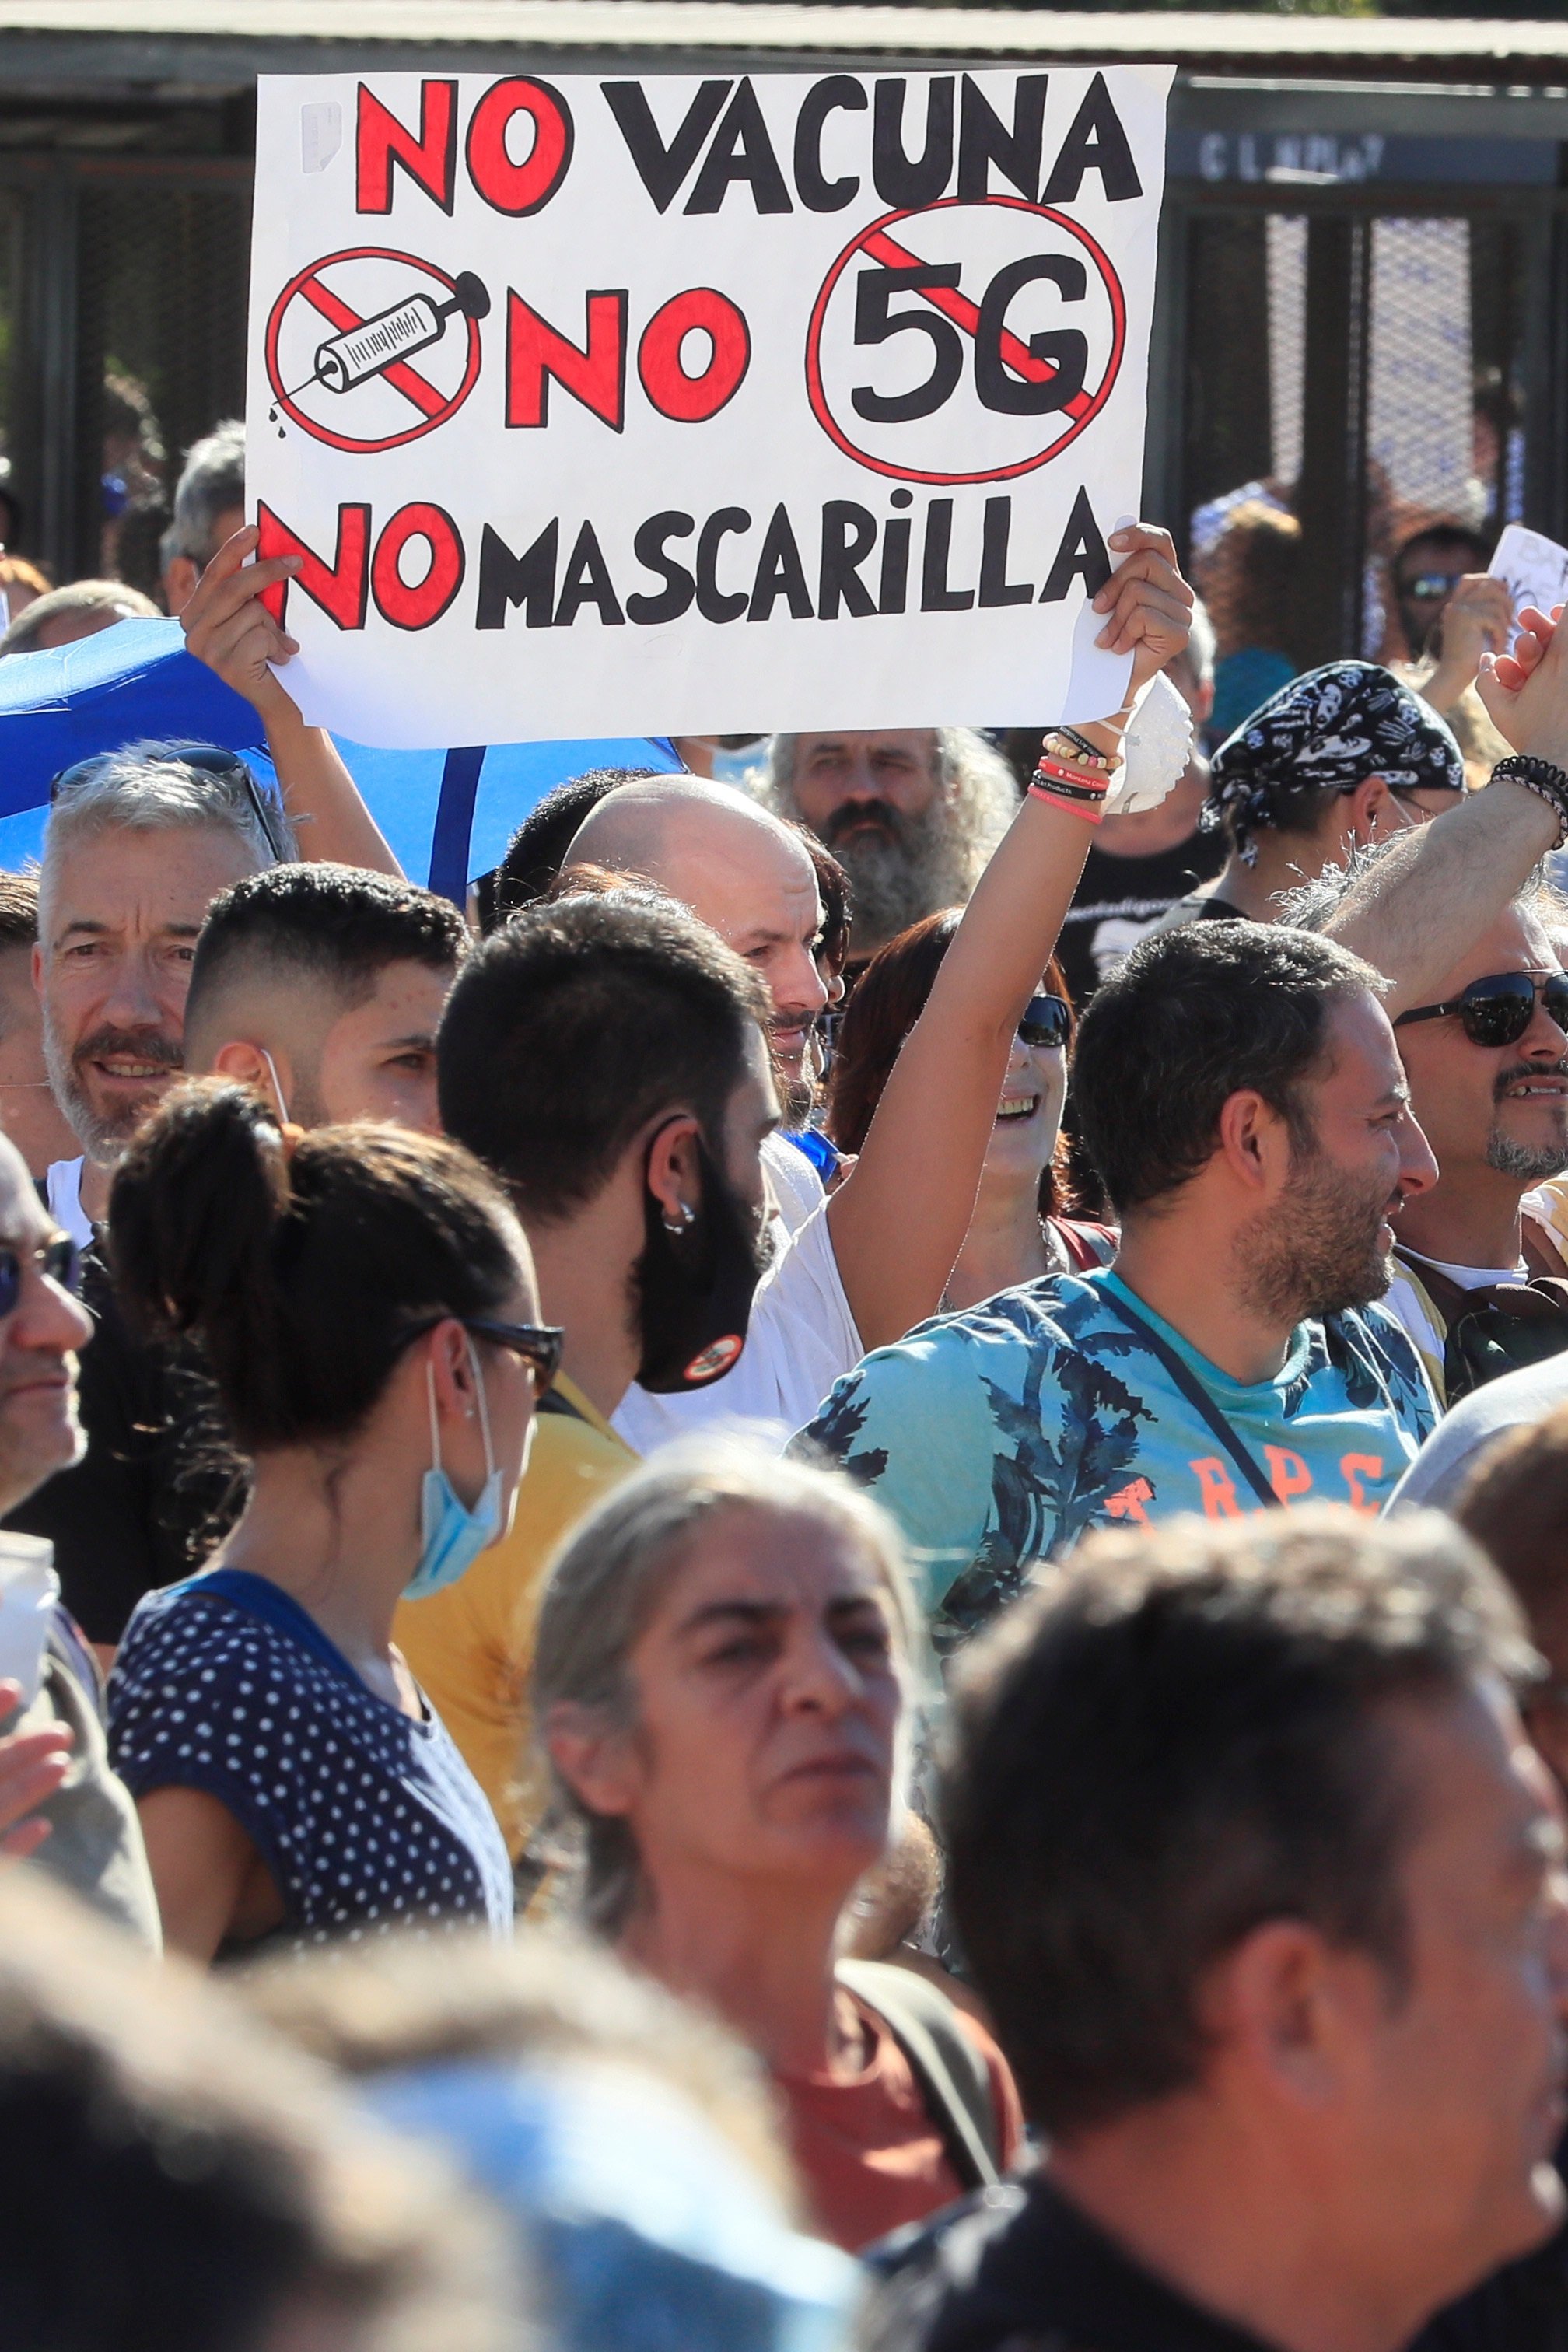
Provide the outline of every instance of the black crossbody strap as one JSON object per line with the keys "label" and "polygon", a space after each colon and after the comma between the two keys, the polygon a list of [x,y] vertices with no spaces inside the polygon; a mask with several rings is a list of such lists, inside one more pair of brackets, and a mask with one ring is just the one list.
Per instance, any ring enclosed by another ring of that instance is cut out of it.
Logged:
{"label": "black crossbody strap", "polygon": [[1190,1370],[1157,1332],[1107,1286],[1097,1286],[1102,1302],[1142,1339],[1223,1446],[1256,1496],[1266,1507],[1280,1507],[1280,1499],[1253,1456]]}

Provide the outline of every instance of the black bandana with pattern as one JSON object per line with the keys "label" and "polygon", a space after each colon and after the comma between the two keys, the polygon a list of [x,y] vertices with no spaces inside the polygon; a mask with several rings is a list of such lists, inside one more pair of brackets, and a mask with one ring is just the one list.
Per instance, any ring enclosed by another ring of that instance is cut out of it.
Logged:
{"label": "black bandana with pattern", "polygon": [[1220,746],[1212,761],[1211,798],[1202,818],[1205,830],[1218,829],[1223,815],[1244,859],[1255,861],[1251,833],[1278,824],[1284,803],[1299,794],[1319,791],[1352,792],[1369,776],[1382,776],[1394,793],[1417,789],[1463,791],[1464,769],[1460,748],[1444,719],[1385,668],[1360,660],[1346,659],[1321,667],[1295,678],[1268,699]]}

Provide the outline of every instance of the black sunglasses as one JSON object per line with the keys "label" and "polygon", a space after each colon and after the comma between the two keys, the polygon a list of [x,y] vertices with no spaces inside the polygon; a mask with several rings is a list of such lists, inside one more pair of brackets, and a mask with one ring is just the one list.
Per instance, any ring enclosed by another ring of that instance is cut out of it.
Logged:
{"label": "black sunglasses", "polygon": [[1052,993],[1040,993],[1031,998],[1017,1025],[1017,1036],[1025,1045],[1036,1048],[1066,1046],[1070,1033],[1071,1008],[1066,1000]]}
{"label": "black sunglasses", "polygon": [[1537,997],[1554,1024],[1568,1034],[1568,972],[1556,972],[1542,982],[1524,972],[1510,972],[1479,978],[1451,1001],[1405,1011],[1394,1019],[1395,1029],[1416,1022],[1452,1016],[1459,1019],[1467,1038],[1479,1046],[1497,1048],[1515,1045],[1524,1034],[1534,1017]]}
{"label": "black sunglasses", "polygon": [[[528,1362],[532,1374],[536,1399],[543,1396],[552,1385],[560,1366],[565,1335],[563,1327],[518,1324],[488,1317],[454,1317],[469,1332],[517,1353]],[[411,1345],[447,1318],[445,1312],[429,1316],[404,1333],[402,1344]]]}
{"label": "black sunglasses", "polygon": [[528,1363],[532,1373],[536,1397],[542,1397],[553,1383],[561,1363],[564,1336],[563,1328],[514,1323],[481,1317],[460,1318],[466,1329],[519,1355]]}
{"label": "black sunglasses", "polygon": [[[288,838],[285,822],[276,803],[264,793],[249,764],[237,754],[217,746],[194,742],[168,745],[143,761],[147,766],[192,768],[216,780],[237,782],[243,786],[256,819],[278,863],[292,863],[296,854]],[[89,782],[118,752],[94,754],[58,772],[49,784],[49,801],[53,805],[62,793],[79,783]]]}
{"label": "black sunglasses", "polygon": [[0,1247],[0,1320],[13,1314],[20,1301],[27,1255],[31,1255],[44,1276],[74,1295],[79,1288],[81,1272],[81,1255],[74,1240],[60,1234],[28,1255],[6,1244]]}

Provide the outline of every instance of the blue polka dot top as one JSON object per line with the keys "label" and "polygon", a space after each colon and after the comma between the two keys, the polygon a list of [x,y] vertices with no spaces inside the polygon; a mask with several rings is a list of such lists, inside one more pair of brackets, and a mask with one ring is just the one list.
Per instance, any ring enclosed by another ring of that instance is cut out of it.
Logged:
{"label": "blue polka dot top", "polygon": [[427,1935],[486,1924],[498,1938],[511,1933],[514,1886],[506,1848],[486,1798],[435,1712],[417,1722],[373,1693],[314,1622],[282,1589],[247,1572],[223,1568],[146,1595],[131,1619],[109,1685],[110,1759],[134,1798],[173,1784],[214,1795],[246,1830],[270,1872],[285,1906],[285,1921],[265,1946],[300,1953],[404,1930]]}

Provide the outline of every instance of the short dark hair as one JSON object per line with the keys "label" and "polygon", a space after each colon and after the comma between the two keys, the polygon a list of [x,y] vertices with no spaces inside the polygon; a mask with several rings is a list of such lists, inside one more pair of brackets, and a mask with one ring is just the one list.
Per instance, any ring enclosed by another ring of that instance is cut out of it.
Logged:
{"label": "short dark hair", "polygon": [[812,861],[824,918],[814,958],[828,981],[839,979],[848,957],[853,913],[853,894],[849,877],[841,864],[805,824],[785,818],[786,828],[799,838]]}
{"label": "short dark hair", "polygon": [[748,1029],[765,1026],[768,1003],[760,980],[717,936],[683,908],[647,888],[566,898],[521,912],[472,954],[447,1000],[437,1040],[438,1098],[443,1125],[506,1181],[525,1216],[558,1221],[593,1198],[608,1180],[634,1135],[664,1108],[690,1109],[718,1155],[725,1109],[742,1076]]}
{"label": "short dark hair", "polygon": [[0,870],[0,950],[34,946],[37,938],[38,886],[37,875]]}
{"label": "short dark hair", "polygon": [[1392,568],[1396,589],[1400,586],[1400,569],[1413,549],[1432,542],[1462,548],[1475,571],[1485,571],[1490,553],[1490,543],[1478,533],[1457,522],[1442,520],[1428,524],[1408,535],[1401,543],[1394,553]]}
{"label": "short dark hair", "polygon": [[563,781],[548,793],[515,832],[500,866],[477,884],[482,930],[487,936],[519,911],[548,895],[561,870],[573,838],[600,801],[623,784],[657,780],[662,772],[646,769],[600,768]]}
{"label": "short dark hair", "polygon": [[374,1406],[422,1318],[495,1316],[515,1292],[520,1266],[516,1228],[507,1202],[489,1174],[458,1144],[369,1122],[314,1129],[287,1148],[274,1113],[256,1091],[224,1080],[196,1079],[174,1087],[139,1130],[115,1176],[109,1206],[110,1250],[118,1294],[137,1326],[158,1339],[192,1335],[200,1342],[233,1434],[247,1452],[352,1434]]}
{"label": "short dark hair", "polygon": [[1419,1793],[1404,1783],[1385,1709],[1401,1702],[1441,1706],[1484,1670],[1521,1679],[1537,1664],[1504,1586],[1467,1538],[1436,1512],[1373,1525],[1331,1505],[1221,1527],[1186,1517],[1145,1532],[1099,1534],[1011,1612],[961,1672],[943,1809],[953,1921],[1033,2121],[1058,2137],[1087,2130],[1200,2080],[1205,2063],[1201,1985],[1209,1969],[1267,1921],[1292,1917],[1378,1959],[1396,2001],[1408,1988],[1408,1945],[1399,1873],[1422,1818]]}
{"label": "short dark hair", "polygon": [[1300,1147],[1310,1149],[1311,1134],[1298,1090],[1321,1062],[1331,1006],[1363,990],[1379,991],[1385,984],[1372,969],[1331,941],[1280,925],[1217,919],[1194,922],[1141,943],[1100,985],[1080,1020],[1070,1081],[1080,1135],[1110,1202],[1121,1215],[1171,1194],[1202,1171],[1215,1150],[1224,1102],[1239,1090],[1254,1089],[1289,1122]]}
{"label": "short dark hair", "polygon": [[352,1002],[367,996],[380,973],[392,963],[412,961],[437,970],[456,967],[467,948],[468,933],[460,913],[448,900],[400,878],[323,861],[281,865],[246,877],[214,899],[198,939],[186,1003],[186,1024],[193,1026],[206,1001],[237,980],[262,972],[297,977]]}

